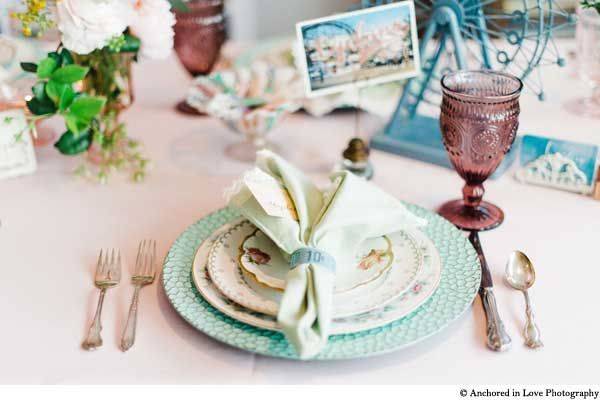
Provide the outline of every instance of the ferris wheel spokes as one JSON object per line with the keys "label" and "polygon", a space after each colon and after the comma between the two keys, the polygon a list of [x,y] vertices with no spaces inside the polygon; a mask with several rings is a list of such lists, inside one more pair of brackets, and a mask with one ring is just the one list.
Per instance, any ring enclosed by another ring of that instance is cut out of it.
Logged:
{"label": "ferris wheel spokes", "polygon": [[[419,113],[420,104],[439,104],[440,94],[439,81],[442,75],[455,70],[472,68],[479,69],[495,69],[510,73],[520,78],[529,90],[537,94],[541,101],[544,96],[540,67],[550,65],[565,65],[552,36],[555,31],[574,23],[574,18],[557,5],[556,0],[519,0],[512,2],[508,8],[496,0],[414,0],[418,24],[421,35],[420,46],[422,74],[407,81],[397,107],[384,131],[374,136],[371,142],[372,147],[433,163],[450,167],[440,136],[438,120]],[[362,6],[367,7],[391,3],[395,0],[362,0]],[[514,158],[514,151],[505,158],[505,162],[498,170],[499,174]]]}

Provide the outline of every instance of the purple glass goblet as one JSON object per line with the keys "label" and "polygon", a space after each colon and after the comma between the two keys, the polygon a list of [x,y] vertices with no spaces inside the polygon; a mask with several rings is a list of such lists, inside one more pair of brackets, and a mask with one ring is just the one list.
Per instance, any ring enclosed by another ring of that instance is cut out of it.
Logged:
{"label": "purple glass goblet", "polygon": [[[225,18],[223,12],[223,0],[191,0],[185,4],[189,10],[183,11],[175,11],[176,18],[174,44],[175,51],[182,65],[194,77],[207,74],[211,71],[218,59],[220,50],[226,39]],[[182,113],[194,115],[204,115],[189,105],[185,99],[176,105],[176,109]]]}
{"label": "purple glass goblet", "polygon": [[478,231],[493,229],[502,223],[504,215],[501,209],[490,203],[482,200],[484,193],[483,182],[495,171],[514,142],[518,128],[519,106],[519,98],[523,85],[519,79],[509,74],[489,71],[459,71],[445,75],[441,81],[443,96],[441,108],[440,123],[444,146],[455,169],[466,183],[463,189],[463,198],[445,203],[439,210],[439,214],[463,230]]}

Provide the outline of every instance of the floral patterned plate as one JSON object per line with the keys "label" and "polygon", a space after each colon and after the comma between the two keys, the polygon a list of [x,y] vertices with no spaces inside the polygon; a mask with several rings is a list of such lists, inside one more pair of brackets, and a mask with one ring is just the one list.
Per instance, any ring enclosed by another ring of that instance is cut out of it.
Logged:
{"label": "floral patterned plate", "polygon": [[[251,275],[247,274],[240,268],[241,260],[245,255],[242,244],[255,231],[256,227],[246,220],[241,219],[230,224],[230,229],[220,236],[209,252],[208,269],[209,275],[220,292],[236,303],[257,312],[273,316],[277,315],[282,292],[257,282]],[[391,267],[380,276],[373,284],[358,286],[351,290],[335,293],[334,298],[334,318],[342,318],[367,312],[387,304],[410,289],[423,265],[423,258],[417,242],[412,236],[404,231],[389,235],[394,255]],[[358,254],[369,252],[363,249]],[[262,254],[261,258],[266,259],[266,255]],[[376,241],[375,245],[382,245]]]}
{"label": "floral patterned plate", "polygon": [[[334,360],[367,357],[392,352],[412,345],[440,332],[469,309],[476,294],[481,280],[480,264],[475,251],[465,236],[450,223],[434,213],[415,205],[405,203],[409,210],[418,216],[427,219],[428,224],[422,231],[434,244],[442,261],[443,269],[438,289],[423,305],[404,318],[378,328],[350,334],[330,336],[328,344],[315,358],[321,360]],[[197,290],[191,277],[194,258],[201,243],[220,227],[239,218],[239,214],[232,209],[226,208],[205,217],[188,227],[173,244],[164,262],[162,281],[166,295],[177,313],[195,328],[216,340],[247,351],[274,357],[299,359],[293,347],[281,333],[258,328],[225,315],[209,304]]]}
{"label": "floral patterned plate", "polygon": [[[256,227],[251,234],[244,239],[241,247],[243,252],[240,258],[240,266],[251,275],[258,282],[274,289],[284,290],[286,285],[286,276],[289,271],[289,263],[274,242]],[[349,269],[346,274],[336,276],[336,293],[342,293],[370,283],[384,274],[392,265],[394,258],[392,243],[386,236],[365,241],[355,256],[356,268]]]}
{"label": "floral patterned plate", "polygon": [[[424,267],[418,275],[417,280],[409,291],[384,307],[362,314],[341,319],[334,319],[331,328],[332,334],[346,334],[381,327],[406,316],[426,302],[433,294],[439,283],[441,275],[441,265],[438,254],[433,243],[420,231],[415,233],[424,256]],[[208,254],[211,247],[218,238],[222,234],[229,228],[227,224],[211,234],[202,244],[198,250],[195,257],[192,272],[194,284],[205,300],[218,310],[237,320],[259,328],[275,331],[280,331],[275,317],[250,310],[230,300],[217,289],[212,282],[207,270]]]}

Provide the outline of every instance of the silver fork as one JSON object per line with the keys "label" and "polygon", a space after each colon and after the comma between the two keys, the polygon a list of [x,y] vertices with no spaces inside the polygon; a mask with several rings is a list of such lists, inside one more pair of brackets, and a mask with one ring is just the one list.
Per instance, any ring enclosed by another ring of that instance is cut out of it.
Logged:
{"label": "silver fork", "polygon": [[86,350],[94,350],[101,346],[103,342],[100,333],[102,328],[101,319],[102,308],[105,295],[107,290],[115,286],[120,282],[121,276],[121,261],[120,250],[115,257],[115,249],[114,248],[109,253],[108,249],[104,255],[101,249],[96,269],[94,281],[95,286],[100,289],[100,293],[95,315],[87,336],[81,346]]}
{"label": "silver fork", "polygon": [[122,337],[120,346],[122,351],[128,351],[133,345],[135,340],[137,316],[139,294],[142,287],[153,283],[155,276],[156,241],[150,240],[143,240],[139,245],[135,269],[132,279],[132,283],[134,287],[134,292],[130,307],[127,322]]}

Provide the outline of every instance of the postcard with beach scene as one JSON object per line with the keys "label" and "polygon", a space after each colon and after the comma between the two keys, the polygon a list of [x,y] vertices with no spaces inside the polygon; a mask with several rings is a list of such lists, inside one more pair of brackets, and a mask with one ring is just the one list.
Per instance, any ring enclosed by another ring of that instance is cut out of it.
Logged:
{"label": "postcard with beach scene", "polygon": [[297,34],[302,47],[301,67],[305,77],[306,93],[310,97],[344,91],[354,87],[360,87],[401,80],[418,75],[420,71],[420,63],[414,5],[412,1],[405,1],[298,23]]}

